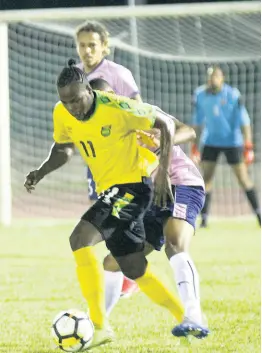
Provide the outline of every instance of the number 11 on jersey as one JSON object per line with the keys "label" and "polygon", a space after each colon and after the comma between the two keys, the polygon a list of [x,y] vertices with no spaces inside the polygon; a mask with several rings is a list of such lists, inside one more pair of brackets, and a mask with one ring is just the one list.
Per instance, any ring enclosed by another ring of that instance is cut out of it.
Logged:
{"label": "number 11 on jersey", "polygon": [[83,148],[85,153],[86,153],[87,157],[96,157],[96,155],[94,147],[92,141],[86,141],[86,143],[82,141],[80,141],[80,145],[81,144]]}

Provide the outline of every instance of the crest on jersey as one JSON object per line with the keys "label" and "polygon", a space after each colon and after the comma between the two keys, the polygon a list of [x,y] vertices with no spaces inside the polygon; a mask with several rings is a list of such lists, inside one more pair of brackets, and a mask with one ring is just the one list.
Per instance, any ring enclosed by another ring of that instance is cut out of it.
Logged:
{"label": "crest on jersey", "polygon": [[101,135],[105,137],[108,137],[111,133],[111,125],[105,125],[107,126],[103,126],[101,129]]}
{"label": "crest on jersey", "polygon": [[222,106],[227,104],[227,103],[226,99],[221,99],[221,104]]}

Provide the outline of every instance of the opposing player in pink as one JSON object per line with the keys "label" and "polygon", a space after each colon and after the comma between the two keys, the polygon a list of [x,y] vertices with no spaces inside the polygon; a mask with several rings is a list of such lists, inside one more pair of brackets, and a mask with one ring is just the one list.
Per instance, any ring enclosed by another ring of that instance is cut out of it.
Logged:
{"label": "opposing player in pink", "polygon": [[140,96],[138,87],[130,70],[125,67],[107,59],[106,56],[110,54],[109,43],[109,34],[104,26],[96,22],[89,22],[89,21],[80,25],[76,30],[76,41],[77,49],[81,62],[77,66],[86,73],[89,80],[100,78],[106,80],[115,93],[119,95],[125,96],[138,101],[142,101]]}
{"label": "opposing player in pink", "polygon": [[[191,161],[177,144],[180,144],[192,140],[195,136],[193,129],[176,120],[176,132],[171,163],[170,165],[169,172],[175,202],[169,201],[166,207],[162,208],[153,205],[146,213],[144,217],[144,224],[146,235],[147,244],[144,250],[147,255],[153,250],[160,250],[165,242],[165,251],[173,270],[179,294],[185,308],[185,319],[182,324],[175,327],[172,333],[176,336],[186,336],[195,329],[195,336],[200,339],[205,337],[210,333],[203,323],[200,301],[199,278],[198,272],[189,254],[189,249],[192,238],[195,232],[195,227],[196,219],[200,212],[203,206],[205,198],[204,182],[202,177],[195,164]],[[119,299],[123,280],[123,276],[117,264],[110,254],[104,259],[104,268],[106,272],[111,272],[111,281],[106,282],[106,305],[108,316]],[[137,132],[139,141],[142,145],[146,146],[158,154],[159,150],[159,138],[155,133],[140,131]],[[93,88],[108,91],[112,90],[104,80],[95,80],[91,82]]]}

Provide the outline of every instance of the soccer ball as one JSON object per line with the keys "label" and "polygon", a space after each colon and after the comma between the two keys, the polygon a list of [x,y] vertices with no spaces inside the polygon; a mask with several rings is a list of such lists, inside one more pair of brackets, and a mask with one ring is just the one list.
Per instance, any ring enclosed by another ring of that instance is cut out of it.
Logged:
{"label": "soccer ball", "polygon": [[54,318],[52,326],[51,333],[56,345],[62,350],[66,352],[82,352],[89,347],[92,341],[94,334],[94,326],[91,320],[87,314],[75,309],[71,309],[66,311],[61,312]]}

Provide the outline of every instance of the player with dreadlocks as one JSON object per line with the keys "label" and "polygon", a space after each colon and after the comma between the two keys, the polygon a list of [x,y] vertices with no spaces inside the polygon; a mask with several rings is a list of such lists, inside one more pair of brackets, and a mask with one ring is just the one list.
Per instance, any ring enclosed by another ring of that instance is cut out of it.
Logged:
{"label": "player with dreadlocks", "polygon": [[[111,340],[105,310],[103,269],[95,254],[94,246],[103,240],[118,264],[122,272],[128,277],[135,280],[141,289],[152,301],[167,308],[180,324],[184,317],[184,310],[181,303],[162,283],[152,272],[143,253],[145,238],[143,223],[143,215],[150,205],[152,197],[152,181],[150,177],[153,170],[159,165],[155,178],[155,202],[159,205],[165,205],[168,197],[173,199],[167,170],[171,157],[175,126],[171,117],[156,107],[143,103],[138,103],[127,98],[92,90],[83,72],[70,59],[69,66],[63,69],[57,80],[57,88],[60,99],[53,110],[54,128],[54,142],[48,157],[38,168],[27,175],[24,185],[28,192],[32,191],[37,183],[46,175],[66,163],[73,152],[74,145],[78,148],[82,157],[91,170],[97,185],[97,191],[100,195],[98,201],[83,215],[70,236],[70,243],[76,263],[77,274],[82,293],[88,304],[91,319],[96,327],[95,335],[92,346],[98,346]],[[153,126],[161,131],[159,163],[155,154],[137,144],[136,130],[150,130]]]}
{"label": "player with dreadlocks", "polygon": [[[182,324],[176,327],[172,333],[176,336],[187,336],[192,327],[198,328],[193,332],[196,338],[202,339],[208,336],[209,331],[203,322],[203,316],[201,311],[200,298],[200,283],[197,269],[190,255],[189,250],[190,244],[195,232],[195,222],[203,206],[205,198],[205,191],[203,178],[191,159],[189,159],[178,145],[195,139],[194,129],[176,120],[175,119],[176,130],[174,144],[169,172],[174,196],[174,202],[168,202],[167,207],[163,208],[153,205],[146,212],[143,219],[146,238],[146,244],[144,251],[146,256],[154,250],[160,250],[165,242],[165,251],[174,275],[176,281],[178,293],[185,308],[185,318]],[[104,259],[105,278],[112,278],[105,281],[106,309],[108,317],[120,298],[121,291],[121,287],[124,277],[118,265],[110,253]],[[139,143],[158,154],[159,140],[154,132],[137,131]],[[94,79],[89,82],[93,89],[109,92],[114,91],[104,79]]]}
{"label": "player with dreadlocks", "polygon": [[[130,70],[124,66],[107,59],[110,53],[109,42],[110,35],[105,26],[98,22],[89,20],[80,24],[75,31],[75,41],[77,52],[81,61],[81,62],[76,65],[87,74],[86,75],[89,81],[96,79],[103,79],[110,84],[116,94],[123,96],[128,97],[137,101],[142,102],[138,87]],[[136,283],[124,276],[124,278],[122,289],[122,295],[126,297],[137,291],[138,287]],[[87,168],[88,193],[90,200],[97,200],[96,188],[90,168]],[[111,281],[112,277],[109,272],[105,276],[105,281]]]}

